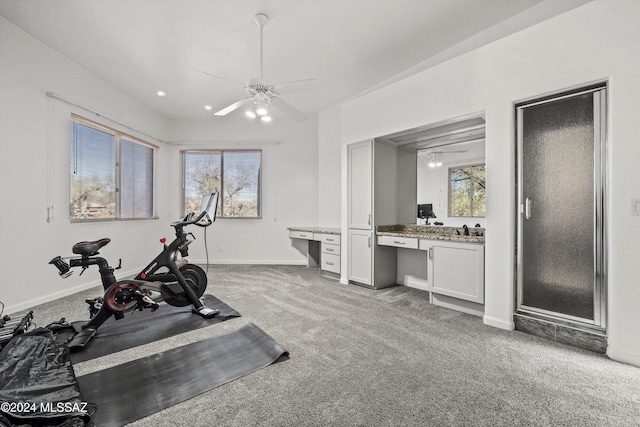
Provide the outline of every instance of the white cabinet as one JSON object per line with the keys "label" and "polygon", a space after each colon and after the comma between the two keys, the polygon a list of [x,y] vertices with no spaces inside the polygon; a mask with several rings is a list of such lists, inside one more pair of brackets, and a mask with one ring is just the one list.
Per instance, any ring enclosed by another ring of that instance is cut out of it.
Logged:
{"label": "white cabinet", "polygon": [[373,256],[372,245],[372,231],[365,230],[351,229],[348,235],[348,276],[350,281],[354,281],[360,284],[373,286],[372,278],[373,276],[372,267]]}
{"label": "white cabinet", "polygon": [[393,246],[402,248],[413,249],[418,249],[419,241],[417,238],[401,237],[383,235],[378,237],[378,244],[380,245]]}
{"label": "white cabinet", "polygon": [[420,248],[428,250],[429,265],[428,269],[428,287],[431,292],[480,304],[484,304],[484,245],[479,244],[420,240]]}
{"label": "white cabinet", "polygon": [[314,232],[304,231],[293,230],[289,232],[289,237],[292,238],[309,240],[313,240],[314,238]]}
{"label": "white cabinet", "polygon": [[373,183],[372,179],[373,157],[373,146],[370,140],[363,142],[349,145],[348,150],[348,185],[349,189],[348,208],[348,228],[363,229],[371,229],[372,223],[372,193]]}
{"label": "white cabinet", "polygon": [[340,274],[340,241],[341,243],[340,235],[328,234],[320,234],[316,233],[313,239],[320,241],[321,247],[321,271]]}
{"label": "white cabinet", "polygon": [[349,230],[347,248],[348,281],[378,289],[396,284],[396,272],[395,251],[391,248],[376,245],[374,232],[377,225],[396,223],[398,154],[397,148],[379,140],[369,140],[348,145],[348,226]]}

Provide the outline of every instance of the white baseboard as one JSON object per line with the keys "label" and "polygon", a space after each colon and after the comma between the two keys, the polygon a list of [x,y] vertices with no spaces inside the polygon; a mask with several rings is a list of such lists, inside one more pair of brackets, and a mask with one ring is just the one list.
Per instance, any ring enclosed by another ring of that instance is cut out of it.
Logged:
{"label": "white baseboard", "polygon": [[418,279],[412,276],[405,276],[396,280],[398,284],[417,289],[427,291],[432,290],[428,286],[426,280]]}
{"label": "white baseboard", "polygon": [[[237,265],[241,264],[250,265],[307,265],[307,261],[291,260],[209,260],[209,265]],[[207,264],[207,259],[188,259],[191,264],[203,265]]]}
{"label": "white baseboard", "polygon": [[494,327],[506,330],[513,330],[515,329],[515,325],[513,321],[514,320],[508,321],[506,321],[485,315],[483,319],[484,324]]}
{"label": "white baseboard", "polygon": [[635,366],[640,368],[640,356],[636,354],[633,354],[622,351],[619,351],[613,348],[612,348],[610,344],[607,348],[606,355],[611,359],[615,361]]}
{"label": "white baseboard", "polygon": [[[67,288],[37,297],[14,305],[7,305],[4,309],[4,313],[11,314],[31,309],[36,306],[45,303],[95,287],[103,285],[99,278],[70,288]],[[211,261],[210,259],[209,264],[232,264],[237,265],[241,264],[262,265],[306,265],[306,261],[292,260],[221,260]],[[117,280],[133,277],[139,273],[143,267],[139,267],[123,272],[117,269],[115,273]],[[191,264],[205,265],[207,260],[190,260]]]}
{"label": "white baseboard", "polygon": [[442,295],[436,293],[432,293],[431,300],[432,300],[432,304],[446,308],[462,312],[480,317],[484,316],[484,307],[483,305]]}
{"label": "white baseboard", "polygon": [[[96,279],[73,287],[63,289],[58,291],[43,295],[37,297],[23,302],[5,307],[5,313],[12,314],[31,309],[38,305],[53,301],[85,290],[103,285],[100,279]],[[116,272],[116,279],[123,279],[126,277],[136,275],[141,269],[135,269],[120,273]]]}

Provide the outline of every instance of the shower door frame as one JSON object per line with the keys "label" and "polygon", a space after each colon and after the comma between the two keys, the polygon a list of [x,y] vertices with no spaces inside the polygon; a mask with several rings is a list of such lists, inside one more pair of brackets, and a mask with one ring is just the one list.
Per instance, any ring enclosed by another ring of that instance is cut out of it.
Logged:
{"label": "shower door frame", "polygon": [[[516,259],[516,313],[530,315],[554,322],[565,323],[578,327],[585,327],[605,331],[607,324],[607,236],[606,217],[607,195],[607,129],[606,125],[607,111],[607,82],[594,84],[517,103],[515,107],[516,117],[516,169],[517,185],[516,204],[517,208]],[[593,320],[523,305],[523,231],[525,211],[523,180],[523,110],[528,107],[556,101],[593,92],[594,112],[594,160],[593,164],[594,192],[594,228],[593,232],[594,266],[594,307]]]}

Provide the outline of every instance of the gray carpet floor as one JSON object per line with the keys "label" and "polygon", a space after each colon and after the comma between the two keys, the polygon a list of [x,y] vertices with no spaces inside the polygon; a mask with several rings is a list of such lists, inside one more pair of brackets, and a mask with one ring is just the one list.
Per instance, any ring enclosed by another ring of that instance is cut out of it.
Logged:
{"label": "gray carpet floor", "polygon": [[[351,285],[347,286],[320,276],[318,270],[299,266],[276,266],[216,265],[208,267],[209,285],[207,290],[241,313],[242,317],[73,366],[78,376],[209,337],[233,331],[252,321],[290,351],[290,359],[270,366],[131,424],[137,426],[447,426],[640,426],[640,368],[614,362],[604,356],[513,331],[507,331],[485,326],[481,318],[431,305],[425,292],[401,286],[375,291]],[[81,320],[87,316],[84,297],[99,295],[99,288],[33,308],[39,326],[64,317],[70,320]]]}

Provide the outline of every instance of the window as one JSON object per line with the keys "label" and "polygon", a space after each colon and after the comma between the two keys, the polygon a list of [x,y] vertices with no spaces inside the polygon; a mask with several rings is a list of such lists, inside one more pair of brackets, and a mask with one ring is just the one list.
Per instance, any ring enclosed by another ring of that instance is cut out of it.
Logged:
{"label": "window", "polygon": [[261,150],[202,150],[200,151],[183,151],[183,180],[185,212],[198,212],[203,195],[215,191],[220,193],[217,216],[224,218],[261,218]]}
{"label": "window", "polygon": [[453,167],[449,168],[449,217],[485,217],[486,213],[486,207],[485,164],[476,164],[474,165]]}
{"label": "window", "polygon": [[93,122],[73,114],[71,125],[70,164],[70,197],[69,212],[71,221],[154,218],[154,165],[155,151],[157,147],[120,132]]}

